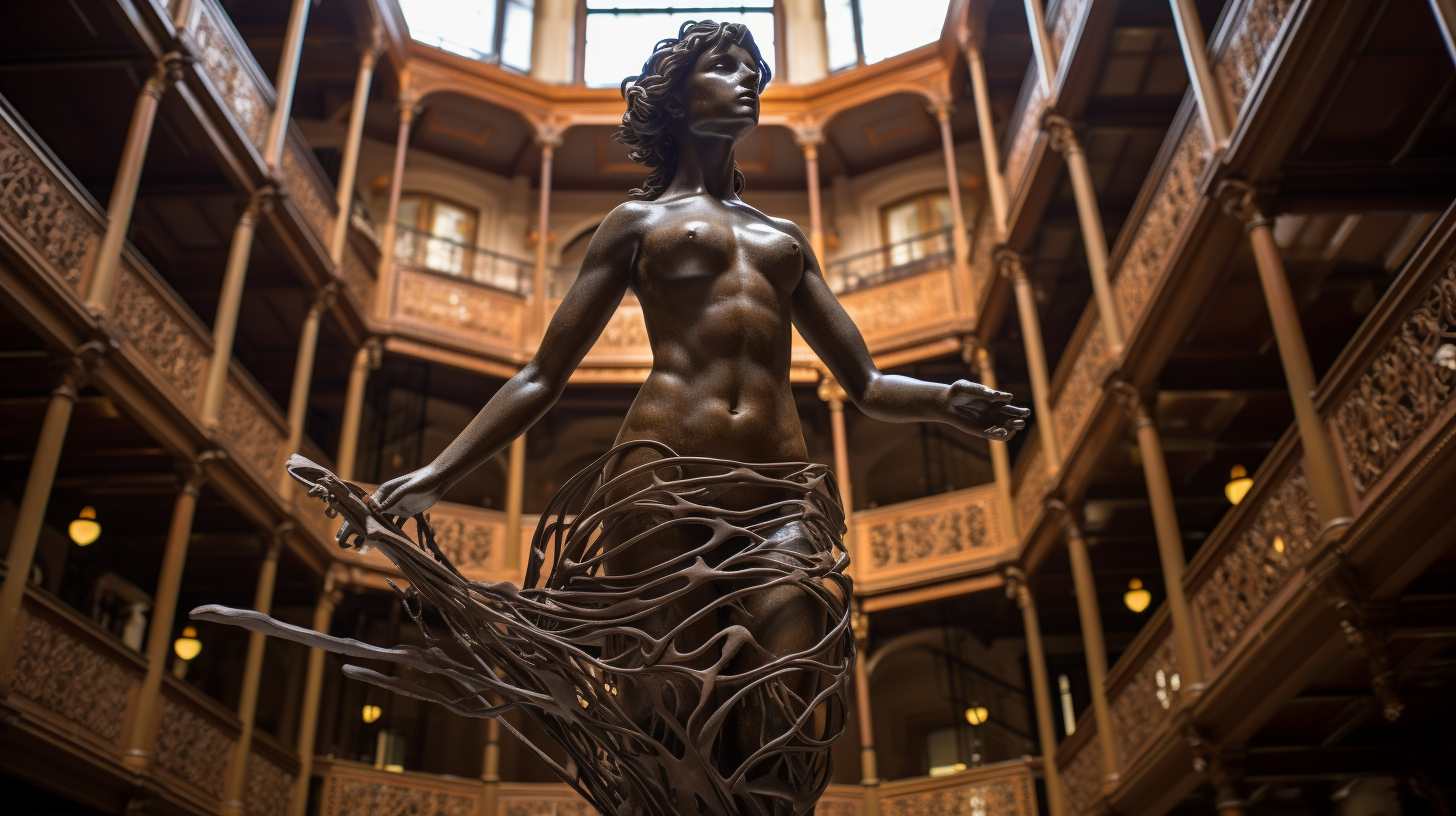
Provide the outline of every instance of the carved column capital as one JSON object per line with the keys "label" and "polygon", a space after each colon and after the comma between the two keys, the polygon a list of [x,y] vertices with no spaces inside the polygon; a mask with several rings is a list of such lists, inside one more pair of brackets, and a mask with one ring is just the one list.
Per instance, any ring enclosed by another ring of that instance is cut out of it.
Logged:
{"label": "carved column capital", "polygon": [[1047,501],[1047,507],[1051,517],[1058,520],[1062,525],[1065,535],[1070,539],[1085,540],[1081,527],[1080,513],[1060,498],[1052,498]]}
{"label": "carved column capital", "polygon": [[1383,717],[1391,723],[1399,719],[1406,706],[1398,693],[1398,678],[1389,648],[1390,634],[1396,620],[1397,606],[1390,602],[1372,601],[1359,578],[1338,553],[1324,559],[1312,567],[1305,586],[1318,590],[1338,615],[1340,627],[1348,645],[1364,653],[1371,676],[1370,686],[1381,702]]}
{"label": "carved column capital", "polygon": [[1050,145],[1056,152],[1065,155],[1069,153],[1083,151],[1077,138],[1076,129],[1069,120],[1049,110],[1043,117],[1041,125],[1043,130],[1048,134]]}
{"label": "carved column capital", "polygon": [[380,338],[376,337],[371,337],[362,344],[361,349],[366,352],[368,361],[367,365],[370,370],[378,370],[382,365],[383,344]]}
{"label": "carved column capital", "polygon": [[851,606],[851,628],[854,634],[857,649],[864,653],[860,659],[868,659],[867,649],[870,629],[869,613],[865,613],[860,603],[856,602]]}
{"label": "carved column capital", "polygon": [[1154,424],[1142,392],[1130,383],[1119,379],[1109,383],[1108,388],[1123,410],[1136,427],[1142,427]]}
{"label": "carved column capital", "polygon": [[74,403],[79,398],[79,391],[89,383],[92,377],[104,364],[106,355],[118,348],[115,339],[107,342],[97,341],[89,341],[80,345],[70,352],[58,355],[55,360],[57,371],[57,385],[50,396],[65,398]]}
{"label": "carved column capital", "polygon": [[817,390],[818,397],[824,402],[833,404],[837,402],[841,404],[848,399],[847,393],[839,383],[832,376],[826,375],[820,380]]}
{"label": "carved column capital", "polygon": [[371,27],[367,38],[362,38],[359,43],[359,49],[362,62],[372,67],[377,61],[378,57],[382,55],[388,48],[388,40],[384,27],[376,21]]}
{"label": "carved column capital", "polygon": [[1027,578],[1023,571],[1014,566],[1008,566],[1003,570],[1007,597],[1016,602],[1018,608],[1024,610],[1032,605],[1032,596],[1027,582]]}
{"label": "carved column capital", "polygon": [[270,181],[253,190],[250,194],[241,219],[255,223],[272,210],[274,204],[281,196],[279,186],[274,182]]}
{"label": "carved column capital", "polygon": [[191,459],[180,459],[176,464],[180,492],[196,497],[205,483],[207,478],[209,466],[214,463],[226,459],[226,453],[219,449],[210,449],[201,452]]}
{"label": "carved column capital", "polygon": [[1226,213],[1244,223],[1246,231],[1272,223],[1272,218],[1266,217],[1262,204],[1267,198],[1267,194],[1244,180],[1236,178],[1229,178],[1218,183],[1214,195]]}
{"label": "carved column capital", "polygon": [[321,315],[332,309],[338,297],[340,286],[338,280],[330,280],[315,293],[310,310]]}
{"label": "carved column capital", "polygon": [[265,560],[276,562],[287,539],[292,535],[297,526],[290,520],[284,520],[273,527],[264,534],[265,542]]}
{"label": "carved column capital", "polygon": [[1241,807],[1245,802],[1238,792],[1238,782],[1243,778],[1244,752],[1219,747],[1192,719],[1186,710],[1179,714],[1181,732],[1193,755],[1192,767],[1196,772],[1205,773],[1217,796],[1216,804],[1219,810]]}
{"label": "carved column capital", "polygon": [[928,111],[938,122],[944,123],[949,121],[955,111],[955,106],[948,100],[937,99],[926,107]]}
{"label": "carved column capital", "polygon": [[1022,255],[1004,244],[999,244],[993,251],[993,262],[998,274],[1016,283],[1026,280],[1026,274]]}
{"label": "carved column capital", "polygon": [[401,123],[409,125],[422,110],[419,98],[411,89],[406,88],[401,91],[396,103]]}
{"label": "carved column capital", "polygon": [[533,133],[533,142],[544,151],[548,150],[553,152],[561,146],[564,140],[565,127],[555,122],[548,121],[536,124]]}
{"label": "carved column capital", "polygon": [[195,61],[192,57],[180,51],[172,51],[165,54],[155,64],[152,73],[144,84],[141,92],[159,100],[172,85],[182,80],[185,67]]}

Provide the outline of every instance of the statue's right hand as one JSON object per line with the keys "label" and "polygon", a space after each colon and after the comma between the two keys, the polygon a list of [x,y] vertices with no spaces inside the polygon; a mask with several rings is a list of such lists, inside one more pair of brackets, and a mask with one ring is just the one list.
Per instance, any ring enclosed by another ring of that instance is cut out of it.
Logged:
{"label": "statue's right hand", "polygon": [[433,467],[428,466],[385,482],[375,492],[372,497],[382,511],[391,515],[410,517],[422,513],[439,501],[448,488],[448,484]]}

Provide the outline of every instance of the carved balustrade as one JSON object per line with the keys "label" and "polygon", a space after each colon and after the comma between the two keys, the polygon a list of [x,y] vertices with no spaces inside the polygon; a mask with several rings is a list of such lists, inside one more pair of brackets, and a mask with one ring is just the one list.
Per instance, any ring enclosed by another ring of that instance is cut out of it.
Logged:
{"label": "carved balustrade", "polygon": [[1015,543],[995,486],[989,484],[854,513],[852,522],[857,591],[874,592],[953,577],[990,568],[1012,554]]}
{"label": "carved balustrade", "polygon": [[10,656],[0,654],[0,689],[7,689],[4,704],[17,710],[27,722],[58,741],[68,742],[87,751],[120,763],[134,715],[132,702],[146,668],[145,659],[89,620],[43,592],[27,588]]}
{"label": "carved balustrade", "polygon": [[1074,734],[1064,739],[1057,751],[1057,766],[1069,814],[1088,814],[1096,812],[1094,805],[1101,792],[1104,772],[1101,747],[1096,735],[1096,724],[1089,707],[1078,721]]}
{"label": "carved balustrade", "polygon": [[[450,502],[439,502],[429,511],[428,518],[436,537],[436,544],[456,568],[470,580],[485,582],[511,581],[519,585],[523,579],[531,541],[540,517],[524,514],[521,519],[521,551],[513,557],[507,552],[506,529],[507,514],[503,511]],[[352,550],[341,550],[338,555],[344,560],[391,574],[398,572],[379,551],[373,550],[362,555]],[[310,512],[331,526],[338,523],[325,518],[317,500],[305,497],[306,505],[300,508],[301,512]],[[360,482],[360,487],[372,493],[376,486]],[[406,532],[413,532],[413,528],[407,526]]]}
{"label": "carved balustrade", "polygon": [[528,301],[522,295],[505,291],[464,278],[418,268],[396,265],[391,317],[396,327],[403,332],[450,346],[461,346],[500,358],[513,359],[521,353],[526,341],[526,325],[529,315]]}
{"label": "carved balustrade", "polygon": [[[926,777],[885,783],[880,786],[880,812],[886,816],[1034,816],[1038,811],[1033,772],[1027,761],[1017,760],[983,766],[940,777]],[[840,809],[833,808],[826,812],[841,816]],[[842,816],[851,816],[846,807]]]}
{"label": "carved balustrade", "polygon": [[164,683],[156,730],[154,774],[167,783],[173,791],[187,795],[210,809],[219,808],[224,795],[228,766],[241,729],[235,715],[182,681],[167,675]]}
{"label": "carved balustrade", "polygon": [[332,759],[316,758],[313,768],[315,776],[323,777],[319,811],[320,816],[484,816],[484,786],[478,781],[411,772],[389,772],[358,763]]}
{"label": "carved balustrade", "polygon": [[1143,750],[1155,742],[1158,735],[1174,725],[1176,713],[1183,707],[1184,684],[1172,639],[1172,629],[1167,607],[1162,605],[1121,657],[1108,676],[1107,687],[1111,717],[1115,728],[1119,759],[1124,769],[1137,763]]}
{"label": "carved balustrade", "polygon": [[255,730],[250,751],[250,758],[245,779],[244,796],[244,816],[275,816],[286,813],[291,799],[293,785],[300,770],[300,762],[296,753],[270,734]]}

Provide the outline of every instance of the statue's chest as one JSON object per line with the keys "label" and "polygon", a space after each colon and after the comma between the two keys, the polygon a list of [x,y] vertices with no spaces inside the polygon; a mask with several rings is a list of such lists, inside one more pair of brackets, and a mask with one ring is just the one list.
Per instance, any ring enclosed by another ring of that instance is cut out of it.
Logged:
{"label": "statue's chest", "polygon": [[643,242],[642,271],[648,279],[665,283],[714,278],[727,274],[757,273],[780,289],[791,290],[802,273],[804,250],[794,238],[772,225],[728,211],[687,214],[667,220],[649,233]]}

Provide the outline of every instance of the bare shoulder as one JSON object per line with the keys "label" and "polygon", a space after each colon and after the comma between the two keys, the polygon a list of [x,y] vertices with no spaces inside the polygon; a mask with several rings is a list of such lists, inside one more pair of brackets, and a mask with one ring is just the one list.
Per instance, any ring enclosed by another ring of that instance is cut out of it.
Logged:
{"label": "bare shoulder", "polygon": [[793,238],[806,244],[808,243],[805,235],[796,223],[788,219],[771,216],[747,204],[740,201],[738,205],[752,213],[758,218],[771,225]]}
{"label": "bare shoulder", "polygon": [[601,222],[591,240],[592,249],[610,255],[615,255],[622,252],[633,252],[648,229],[655,213],[651,202],[629,201],[615,207]]}

